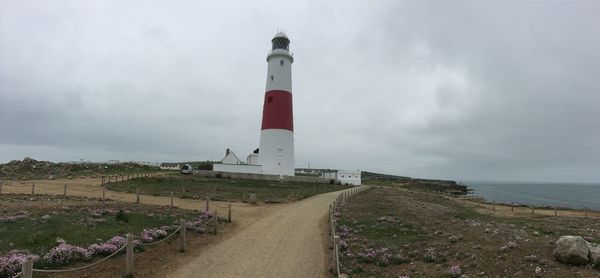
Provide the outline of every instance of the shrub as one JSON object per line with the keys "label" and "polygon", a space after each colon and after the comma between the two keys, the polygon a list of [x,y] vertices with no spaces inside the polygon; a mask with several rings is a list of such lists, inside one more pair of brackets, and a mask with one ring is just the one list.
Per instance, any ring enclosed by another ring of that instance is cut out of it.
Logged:
{"label": "shrub", "polygon": [[462,274],[462,268],[461,270],[460,265],[453,265],[455,266],[451,266],[448,270],[449,275],[453,278],[457,278],[461,276]]}
{"label": "shrub", "polygon": [[106,242],[99,244],[93,244],[88,247],[88,250],[92,255],[111,254],[115,252],[120,248],[126,245],[127,241],[125,237],[120,236],[116,236]]}
{"label": "shrub", "polygon": [[334,185],[335,184],[335,180],[334,179],[330,179],[329,182],[330,185]]}
{"label": "shrub", "polygon": [[20,272],[22,263],[24,262],[26,258],[30,258],[34,263],[39,261],[40,257],[32,254],[28,251],[22,250],[11,250],[5,255],[0,258],[0,277],[11,277]]}
{"label": "shrub", "polygon": [[115,217],[116,220],[119,221],[126,223],[129,223],[129,219],[127,215],[122,208],[117,213]]}
{"label": "shrub", "polygon": [[86,249],[78,246],[74,246],[67,243],[61,239],[56,240],[60,244],[52,249],[43,257],[47,262],[51,264],[62,265],[71,262],[79,260],[87,260],[91,259],[92,253]]}

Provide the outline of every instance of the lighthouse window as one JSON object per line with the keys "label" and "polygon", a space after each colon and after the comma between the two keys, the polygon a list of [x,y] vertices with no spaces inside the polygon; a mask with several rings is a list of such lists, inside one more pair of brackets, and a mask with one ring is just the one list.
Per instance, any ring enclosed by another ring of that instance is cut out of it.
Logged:
{"label": "lighthouse window", "polygon": [[284,60],[280,60],[280,65],[283,66],[284,64]]}
{"label": "lighthouse window", "polygon": [[272,81],[274,80],[274,76],[272,74],[270,77],[271,82]]}

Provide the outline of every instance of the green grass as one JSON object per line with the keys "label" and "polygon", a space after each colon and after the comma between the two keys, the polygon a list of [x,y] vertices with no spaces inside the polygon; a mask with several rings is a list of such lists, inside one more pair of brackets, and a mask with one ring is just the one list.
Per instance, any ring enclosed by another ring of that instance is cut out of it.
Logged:
{"label": "green grass", "polygon": [[123,235],[127,233],[139,233],[145,228],[151,228],[173,224],[176,219],[165,215],[158,215],[150,216],[143,213],[133,212],[127,213],[129,219],[129,223],[125,223],[117,221],[114,215],[106,215],[102,217],[107,222],[91,225],[83,219],[89,218],[89,213],[79,212],[63,212],[56,214],[50,214],[51,218],[46,220],[42,221],[39,216],[34,216],[23,218],[11,223],[0,223],[0,253],[4,253],[13,249],[24,249],[32,251],[39,254],[44,253],[56,245],[57,238],[62,238],[71,244],[80,245],[87,245],[101,241],[105,241],[116,235]]}
{"label": "green grass", "polygon": [[349,187],[342,185],[318,184],[308,183],[282,182],[284,183],[260,180],[242,180],[222,178],[209,178],[197,176],[192,176],[170,175],[171,176],[143,178],[133,180],[111,183],[106,187],[112,190],[131,192],[135,192],[138,188],[141,194],[160,196],[170,196],[170,192],[174,192],[175,196],[185,198],[203,198],[208,195],[214,200],[241,201],[244,196],[253,193],[257,194],[257,198],[262,201],[291,199],[300,199],[327,192],[335,191],[344,189]]}
{"label": "green grass", "polygon": [[356,235],[361,237],[370,239],[380,246],[384,246],[394,248],[398,248],[407,243],[423,240],[425,237],[423,231],[418,227],[413,224],[400,222],[394,223],[386,223],[378,222],[373,216],[366,216],[362,217],[344,218],[338,221],[340,225],[348,225],[357,231]]}

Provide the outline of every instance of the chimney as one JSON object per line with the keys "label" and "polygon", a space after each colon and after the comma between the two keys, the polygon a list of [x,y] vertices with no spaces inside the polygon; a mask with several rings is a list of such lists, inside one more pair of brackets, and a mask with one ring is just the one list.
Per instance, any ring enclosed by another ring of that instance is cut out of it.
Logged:
{"label": "chimney", "polygon": [[230,150],[228,147],[226,150],[226,156],[229,155],[230,151]]}

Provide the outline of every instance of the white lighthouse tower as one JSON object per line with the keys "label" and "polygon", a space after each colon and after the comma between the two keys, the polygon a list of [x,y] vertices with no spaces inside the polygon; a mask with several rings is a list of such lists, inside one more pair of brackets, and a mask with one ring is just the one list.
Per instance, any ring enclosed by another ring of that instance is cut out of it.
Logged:
{"label": "white lighthouse tower", "polygon": [[262,165],[262,173],[267,174],[284,175],[293,176],[295,168],[294,163],[293,113],[292,104],[292,92],[291,69],[293,61],[293,57],[289,51],[289,46],[290,40],[284,32],[278,32],[272,40],[272,48],[267,57],[268,69],[267,74],[266,89],[263,108],[263,112],[258,159],[258,164]]}

